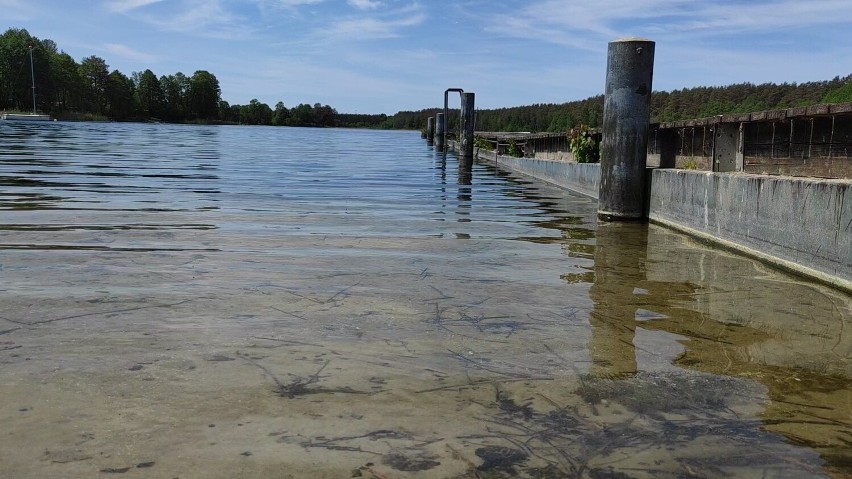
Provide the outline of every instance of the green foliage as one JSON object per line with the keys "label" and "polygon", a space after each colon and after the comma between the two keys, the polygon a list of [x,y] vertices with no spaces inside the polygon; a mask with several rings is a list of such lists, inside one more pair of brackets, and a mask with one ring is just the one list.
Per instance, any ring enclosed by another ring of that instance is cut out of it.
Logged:
{"label": "green foliage", "polygon": [[136,88],[136,94],[138,105],[140,115],[146,118],[158,118],[162,116],[165,101],[161,84],[158,78],[149,68],[143,72],[132,75]]}
{"label": "green foliage", "polygon": [[255,125],[272,125],[273,112],[269,105],[263,103],[256,99],[252,99],[249,104],[240,107],[240,121],[242,124]]}
{"label": "green foliage", "polygon": [[337,126],[351,128],[386,128],[386,125],[389,119],[387,115],[383,114],[352,114],[338,113],[336,117]]}
{"label": "green foliage", "polygon": [[600,149],[591,134],[591,129],[586,125],[582,124],[568,131],[569,146],[573,155],[575,160],[579,163],[597,163],[600,158]]}
{"label": "green foliage", "polygon": [[188,82],[188,87],[186,91],[187,102],[190,116],[197,119],[206,120],[216,119],[218,111],[218,104],[221,92],[218,80],[213,74],[203,70],[200,70],[195,72]]}
{"label": "green foliage", "polygon": [[510,139],[508,143],[507,152],[508,156],[519,157],[523,157],[523,151],[514,139]]}
{"label": "green foliage", "polygon": [[107,103],[106,92],[109,73],[107,63],[101,58],[93,55],[83,59],[80,64],[79,71],[83,81],[83,90],[82,95],[85,100],[86,110],[98,113],[105,113],[107,108]]}
{"label": "green foliage", "polygon": [[822,99],[822,103],[847,103],[852,102],[852,79],[843,85],[831,90],[826,93]]}
{"label": "green foliage", "polygon": [[483,137],[479,136],[475,136],[474,141],[474,147],[489,150],[493,149],[494,147],[490,141]]}
{"label": "green foliage", "polygon": [[[0,36],[0,110],[32,111],[32,94],[29,61],[31,45],[35,75],[37,108],[58,118],[70,119],[161,120],[172,122],[205,122],[214,121],[303,126],[338,126],[338,112],[328,105],[300,105],[295,116],[279,102],[274,112],[268,105],[255,99],[248,105],[232,105],[221,99],[221,88],[215,75],[205,70],[197,70],[190,78],[180,72],[158,78],[150,69],[132,73],[129,77],[116,70],[110,74],[106,60],[93,55],[85,58],[78,63],[69,55],[58,50],[56,43],[49,39],[41,40],[30,35],[26,30],[10,28]],[[378,127],[388,121],[387,115],[355,115],[349,117],[347,126]]]}
{"label": "green foliage", "polygon": [[287,124],[290,117],[289,110],[285,106],[283,102],[279,101],[275,106],[272,119],[272,124],[278,126],[282,126]]}
{"label": "green foliage", "polygon": [[108,75],[106,84],[105,95],[107,106],[107,114],[112,118],[118,120],[126,120],[132,117],[135,111],[135,87],[131,79],[127,77],[117,70],[115,70]]}
{"label": "green foliage", "polygon": [[[719,87],[698,87],[667,92],[655,91],[651,98],[651,122],[665,122],[700,118],[722,114],[743,113],[812,105],[825,102],[838,103],[852,102],[852,75],[831,80],[805,83],[759,84],[744,83]],[[511,131],[548,132],[566,131],[581,125],[587,125],[591,128],[599,128],[602,123],[604,96],[598,95],[587,99],[558,104],[538,104],[506,108],[477,110],[476,131],[507,132]],[[386,127],[401,129],[424,129],[428,117],[433,116],[443,109],[427,109],[418,111],[402,111],[389,118]],[[450,109],[450,123],[456,122],[458,110]]]}
{"label": "green foliage", "polygon": [[690,157],[684,162],[683,169],[692,170],[697,170],[698,168],[698,164],[694,157]]}

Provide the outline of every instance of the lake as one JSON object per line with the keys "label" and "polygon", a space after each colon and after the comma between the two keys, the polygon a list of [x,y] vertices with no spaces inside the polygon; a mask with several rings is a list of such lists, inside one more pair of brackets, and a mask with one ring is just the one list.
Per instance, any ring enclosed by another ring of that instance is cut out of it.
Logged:
{"label": "lake", "polygon": [[72,123],[0,125],[0,476],[22,478],[144,477],[149,478],[393,478],[563,478],[846,477],[852,473],[852,314],[849,295],[654,225],[597,224],[594,200],[481,164],[461,169],[454,154],[438,155],[414,132],[259,127]]}

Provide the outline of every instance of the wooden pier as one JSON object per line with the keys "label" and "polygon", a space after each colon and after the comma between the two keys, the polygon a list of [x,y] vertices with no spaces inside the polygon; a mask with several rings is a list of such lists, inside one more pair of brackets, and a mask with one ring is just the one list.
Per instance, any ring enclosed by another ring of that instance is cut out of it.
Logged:
{"label": "wooden pier", "polygon": [[[733,114],[649,125],[648,146],[648,166],[717,171],[740,171],[748,173],[852,179],[852,103],[841,104],[826,104],[741,114]],[[506,154],[509,143],[513,141],[523,151],[524,157],[560,161],[573,161],[566,133],[480,132],[475,134],[497,146],[499,154]],[[601,130],[593,130],[591,134],[600,143]]]}

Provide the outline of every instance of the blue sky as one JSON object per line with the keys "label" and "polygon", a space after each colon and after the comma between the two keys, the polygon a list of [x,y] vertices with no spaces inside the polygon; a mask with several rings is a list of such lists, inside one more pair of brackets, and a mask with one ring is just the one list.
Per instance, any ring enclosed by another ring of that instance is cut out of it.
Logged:
{"label": "blue sky", "polygon": [[0,0],[0,28],[25,28],[38,38],[50,38],[77,60],[96,54],[126,75],[149,68],[159,75],[206,70],[218,76],[224,100],[245,105],[254,97],[273,106],[279,100],[289,107],[302,103],[326,103],[345,113],[388,113],[442,105],[444,88],[459,87],[476,93],[477,108],[486,108],[572,101],[603,93],[607,42],[625,37],[644,37],[656,41],[655,90],[749,82],[801,82],[827,79],[852,73],[852,0],[303,0]]}

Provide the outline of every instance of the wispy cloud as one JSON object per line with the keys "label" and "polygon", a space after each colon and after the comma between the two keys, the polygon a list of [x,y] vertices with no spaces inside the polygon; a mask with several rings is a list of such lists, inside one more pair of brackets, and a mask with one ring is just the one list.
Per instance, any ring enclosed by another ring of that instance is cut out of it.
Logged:
{"label": "wispy cloud", "polygon": [[381,2],[377,0],[347,0],[348,4],[353,7],[362,10],[370,10],[375,9],[381,6]]}
{"label": "wispy cloud", "polygon": [[36,13],[36,7],[29,3],[22,0],[0,0],[0,9],[3,13],[4,19],[8,21],[19,21],[26,20]]}
{"label": "wispy cloud", "polygon": [[110,11],[122,13],[127,12],[153,4],[161,2],[165,0],[110,0],[105,4]]}
{"label": "wispy cloud", "polygon": [[[199,35],[218,38],[231,38],[243,36],[252,30],[243,18],[224,6],[222,0],[175,0],[167,2],[163,0],[112,0],[107,4],[111,10],[131,17],[136,20],[150,24],[162,30]],[[300,0],[304,1],[318,1],[316,0]]]}
{"label": "wispy cloud", "polygon": [[[327,41],[344,40],[364,40],[397,38],[403,36],[404,31],[423,23],[427,17],[422,8],[417,2],[404,7],[366,16],[356,15],[347,17],[332,22],[315,33],[314,37]],[[376,3],[371,0],[354,0],[358,2],[365,2]]]}
{"label": "wispy cloud", "polygon": [[805,2],[795,0],[753,1],[734,6],[716,4],[708,1],[695,10],[683,8],[680,17],[687,22],[674,22],[657,26],[678,31],[701,31],[722,34],[733,32],[752,33],[771,31],[789,27],[805,28],[836,24],[848,24],[852,19],[852,8],[847,0],[812,0]]}
{"label": "wispy cloud", "polygon": [[535,39],[581,48],[592,43],[599,44],[602,39],[614,39],[626,36],[654,36],[664,39],[688,32],[690,36],[717,36],[775,31],[786,27],[804,28],[846,24],[852,21],[852,11],[847,0],[737,0],[726,2],[700,2],[693,0],[597,0],[593,2],[566,2],[562,0],[540,0],[527,3],[519,9],[491,15],[485,30],[514,37]]}
{"label": "wispy cloud", "polygon": [[327,34],[332,37],[350,39],[371,39],[394,38],[401,36],[399,32],[403,28],[419,25],[425,20],[426,16],[421,13],[399,19],[387,20],[376,18],[363,18],[344,20],[332,24]]}
{"label": "wispy cloud", "polygon": [[290,13],[295,13],[299,7],[322,4],[325,0],[251,0],[251,2],[255,4],[260,11],[266,14],[271,14],[278,11],[286,11]]}
{"label": "wispy cloud", "polygon": [[112,54],[128,60],[143,63],[153,63],[157,61],[157,56],[134,50],[124,45],[111,43],[104,46],[104,50],[105,50]]}
{"label": "wispy cloud", "polygon": [[304,5],[311,5],[321,3],[325,0],[267,0],[267,3],[284,7],[296,7]]}

